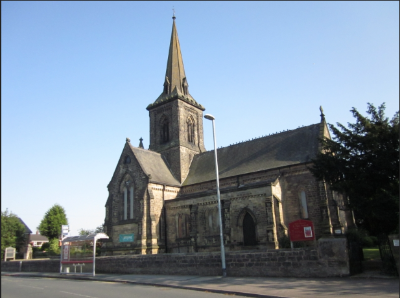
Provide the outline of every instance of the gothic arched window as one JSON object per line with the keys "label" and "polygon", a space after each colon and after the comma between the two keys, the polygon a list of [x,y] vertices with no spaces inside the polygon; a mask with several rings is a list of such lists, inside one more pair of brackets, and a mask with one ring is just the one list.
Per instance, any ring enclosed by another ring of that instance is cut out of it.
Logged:
{"label": "gothic arched window", "polygon": [[168,142],[169,140],[169,124],[167,119],[164,119],[161,126],[161,142],[164,143]]}
{"label": "gothic arched window", "polygon": [[[133,185],[129,186],[128,182],[127,185],[127,187],[124,187],[123,192],[124,192],[123,211],[123,219],[125,220],[129,219],[133,219],[134,203],[134,189]],[[129,213],[129,218],[128,216]]]}
{"label": "gothic arched window", "polygon": [[178,238],[181,238],[189,236],[189,215],[185,214],[179,214],[177,220],[177,232]]}
{"label": "gothic arched window", "polygon": [[307,219],[309,217],[308,213],[307,202],[305,191],[301,191],[299,194],[300,203],[301,209],[301,216],[303,219]]}
{"label": "gothic arched window", "polygon": [[190,116],[187,121],[187,138],[189,143],[195,143],[195,137],[194,122],[192,118]]}

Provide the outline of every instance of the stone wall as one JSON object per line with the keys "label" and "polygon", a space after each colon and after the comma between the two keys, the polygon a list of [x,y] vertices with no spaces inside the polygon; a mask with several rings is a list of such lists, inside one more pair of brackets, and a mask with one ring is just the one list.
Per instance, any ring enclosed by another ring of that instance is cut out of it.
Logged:
{"label": "stone wall", "polygon": [[[349,275],[349,266],[346,239],[342,238],[320,238],[318,242],[318,248],[313,247],[294,249],[238,251],[226,252],[227,276],[282,277],[329,277]],[[185,275],[222,275],[220,253],[216,252],[206,253],[183,253],[148,255],[108,256],[96,258],[96,273],[137,274],[162,274]],[[22,261],[22,271],[51,272],[59,272],[59,261],[48,260],[50,261]],[[18,262],[2,262],[2,271],[19,271]]]}
{"label": "stone wall", "polygon": [[59,258],[54,260],[19,260],[4,262],[3,260],[1,263],[1,271],[4,272],[60,272],[60,262]]}

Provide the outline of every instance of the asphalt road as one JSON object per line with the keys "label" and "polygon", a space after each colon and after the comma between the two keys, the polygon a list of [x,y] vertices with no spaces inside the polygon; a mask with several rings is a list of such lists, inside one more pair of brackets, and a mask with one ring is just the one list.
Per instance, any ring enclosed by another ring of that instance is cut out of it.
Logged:
{"label": "asphalt road", "polygon": [[86,281],[78,280],[70,280],[47,278],[26,278],[1,276],[1,298],[19,298],[23,297],[36,298],[139,298],[143,297],[148,298],[183,298],[187,297],[196,298],[221,298],[226,297],[226,295],[207,292],[151,286],[136,285],[113,282]]}

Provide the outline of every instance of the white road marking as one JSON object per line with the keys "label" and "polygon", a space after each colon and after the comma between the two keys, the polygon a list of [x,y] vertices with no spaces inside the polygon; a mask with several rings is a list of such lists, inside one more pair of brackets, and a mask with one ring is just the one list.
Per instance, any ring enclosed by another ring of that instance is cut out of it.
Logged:
{"label": "white road marking", "polygon": [[93,298],[97,298],[97,297],[85,295],[74,293],[63,291],[59,291],[61,292],[77,296],[86,297]]}
{"label": "white road marking", "polygon": [[43,289],[45,288],[32,286],[24,285],[17,285],[23,287],[27,287],[39,289]]}

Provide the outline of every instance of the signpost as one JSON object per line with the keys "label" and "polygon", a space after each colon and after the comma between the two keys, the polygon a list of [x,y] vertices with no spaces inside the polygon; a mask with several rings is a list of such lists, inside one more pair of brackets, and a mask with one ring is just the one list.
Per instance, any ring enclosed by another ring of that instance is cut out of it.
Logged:
{"label": "signpost", "polygon": [[300,219],[293,222],[289,223],[289,233],[291,245],[292,250],[293,248],[293,242],[302,241],[315,241],[315,237],[314,228],[312,221]]}
{"label": "signpost", "polygon": [[4,261],[7,261],[7,259],[11,259],[15,260],[15,255],[16,249],[12,247],[7,247],[5,250],[4,257]]}

